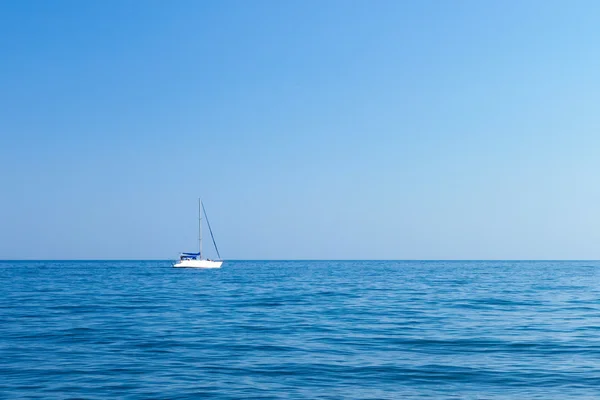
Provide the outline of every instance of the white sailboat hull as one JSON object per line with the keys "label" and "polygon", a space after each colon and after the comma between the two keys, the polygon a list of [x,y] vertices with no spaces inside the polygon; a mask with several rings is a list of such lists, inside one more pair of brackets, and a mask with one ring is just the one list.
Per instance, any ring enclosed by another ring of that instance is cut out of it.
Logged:
{"label": "white sailboat hull", "polygon": [[200,260],[196,260],[192,259],[190,260],[181,260],[177,263],[172,266],[182,268],[220,268],[223,262],[222,261]]}

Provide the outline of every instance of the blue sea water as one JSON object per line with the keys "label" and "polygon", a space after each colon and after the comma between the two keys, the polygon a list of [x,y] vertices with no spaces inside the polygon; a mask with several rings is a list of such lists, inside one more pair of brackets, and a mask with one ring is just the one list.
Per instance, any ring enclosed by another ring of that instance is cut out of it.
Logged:
{"label": "blue sea water", "polygon": [[0,261],[0,398],[89,399],[119,398],[124,399],[402,399],[421,398],[500,399],[600,399],[600,262],[368,261],[228,261],[218,270],[174,269],[168,261]]}

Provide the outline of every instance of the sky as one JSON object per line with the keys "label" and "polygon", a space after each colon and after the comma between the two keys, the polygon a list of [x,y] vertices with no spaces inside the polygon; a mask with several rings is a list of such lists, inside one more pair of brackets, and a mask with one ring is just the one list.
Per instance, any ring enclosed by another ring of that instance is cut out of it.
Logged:
{"label": "sky", "polygon": [[171,259],[197,248],[197,199],[202,196],[223,259],[600,259],[600,50],[600,2],[592,1],[364,0],[214,1],[88,1],[0,1],[0,259]]}

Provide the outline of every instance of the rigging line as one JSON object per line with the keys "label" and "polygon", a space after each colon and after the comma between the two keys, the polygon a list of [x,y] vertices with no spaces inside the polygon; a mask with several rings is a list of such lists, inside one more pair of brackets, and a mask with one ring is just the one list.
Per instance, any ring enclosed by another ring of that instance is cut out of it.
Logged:
{"label": "rigging line", "polygon": [[207,223],[211,236],[217,255],[219,257],[219,261],[221,258],[219,252],[212,230],[206,211],[202,202],[201,203],[202,207]]}

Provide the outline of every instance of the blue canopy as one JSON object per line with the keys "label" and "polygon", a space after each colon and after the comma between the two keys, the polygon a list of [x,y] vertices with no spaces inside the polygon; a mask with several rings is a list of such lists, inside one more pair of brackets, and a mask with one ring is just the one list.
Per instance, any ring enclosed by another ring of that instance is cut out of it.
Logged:
{"label": "blue canopy", "polygon": [[201,254],[199,253],[181,253],[182,255],[189,256],[198,256]]}

